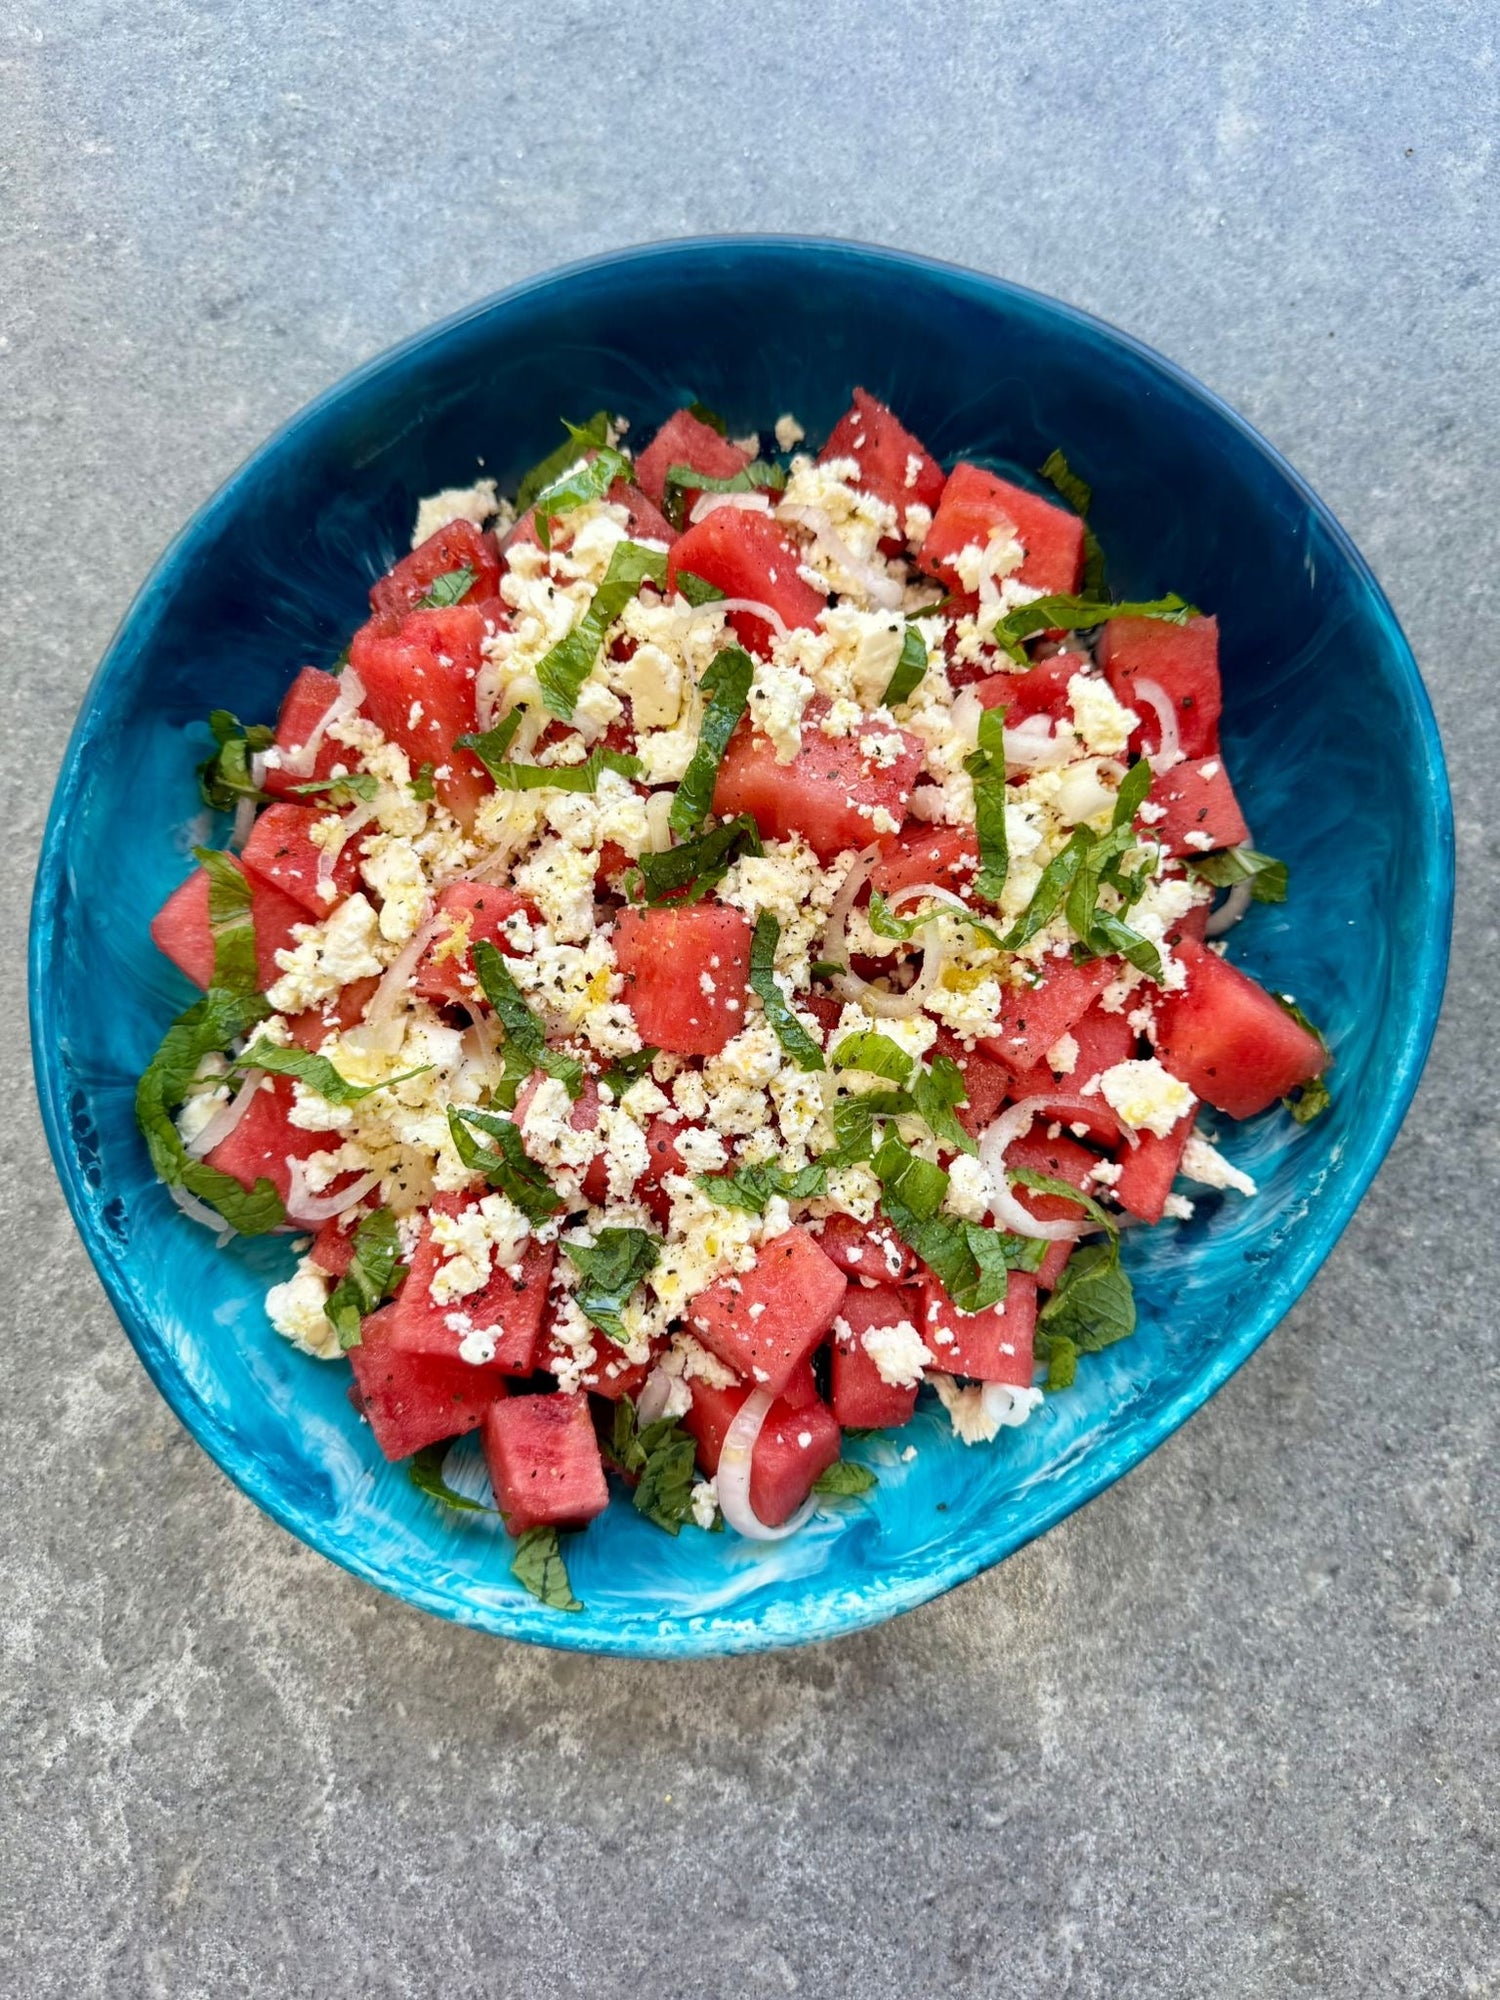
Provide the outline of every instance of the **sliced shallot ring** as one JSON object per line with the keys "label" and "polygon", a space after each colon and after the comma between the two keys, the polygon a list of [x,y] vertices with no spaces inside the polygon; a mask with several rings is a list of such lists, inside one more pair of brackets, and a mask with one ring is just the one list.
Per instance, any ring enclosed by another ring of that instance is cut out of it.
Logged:
{"label": "sliced shallot ring", "polygon": [[1025,717],[1015,728],[1002,730],[1006,764],[1028,769],[1054,768],[1071,761],[1077,739],[1070,730],[1066,736],[1053,732],[1049,718],[1043,715]]}
{"label": "sliced shallot ring", "polygon": [[231,832],[227,844],[230,850],[236,852],[242,851],[251,833],[256,815],[256,802],[251,796],[243,795],[237,800]]}
{"label": "sliced shallot ring", "polygon": [[779,639],[788,637],[788,628],[780,614],[772,607],[762,602],[747,598],[726,597],[707,601],[699,606],[691,607],[689,613],[690,620],[714,613],[753,615],[768,624]]}
{"label": "sliced shallot ring", "polygon": [[366,1008],[364,1018],[365,1024],[373,1026],[389,1020],[396,1014],[423,952],[436,934],[443,917],[440,913],[428,917],[387,969]]}
{"label": "sliced shallot ring", "polygon": [[1224,935],[1242,920],[1253,899],[1253,885],[1249,879],[1232,884],[1224,903],[1209,914],[1205,928],[1205,935],[1211,939]]}
{"label": "sliced shallot ring", "polygon": [[280,769],[300,778],[310,778],[314,770],[318,753],[327,732],[335,723],[341,723],[357,714],[366,694],[363,684],[352,667],[346,666],[340,678],[338,695],[320,717],[303,744],[280,751]]}
{"label": "sliced shallot ring", "polygon": [[636,1402],[637,1425],[642,1427],[657,1421],[664,1413],[671,1394],[672,1379],[661,1366],[657,1364],[648,1374]]}
{"label": "sliced shallot ring", "polygon": [[1147,756],[1153,772],[1161,773],[1173,768],[1185,759],[1181,749],[1177,712],[1171,698],[1157,681],[1139,676],[1131,684],[1132,699],[1139,698],[1153,711],[1158,725],[1159,743],[1156,751]]}
{"label": "sliced shallot ring", "polygon": [[256,1068],[247,1072],[239,1089],[214,1115],[191,1142],[186,1142],[186,1150],[190,1156],[201,1159],[234,1131],[248,1111],[265,1071]]}
{"label": "sliced shallot ring", "polygon": [[774,1399],[769,1391],[759,1387],[751,1392],[734,1416],[723,1441],[716,1475],[719,1504],[726,1523],[747,1539],[762,1541],[780,1540],[796,1532],[815,1511],[816,1502],[812,1494],[786,1522],[772,1528],[759,1520],[750,1503],[750,1486],[753,1452]]}
{"label": "sliced shallot ring", "polygon": [[168,1185],[166,1191],[173,1204],[193,1222],[216,1232],[218,1239],[218,1247],[222,1248],[237,1232],[218,1212],[179,1185]]}
{"label": "sliced shallot ring", "polygon": [[[1005,1167],[1005,1153],[1010,1146],[1025,1136],[1038,1116],[1051,1115],[1070,1101],[1067,1097],[1034,1095],[1006,1108],[991,1123],[979,1140],[979,1156],[990,1182],[990,1207],[998,1222],[1016,1235],[1052,1242],[1075,1241],[1088,1228],[1088,1219],[1080,1209],[1077,1218],[1040,1219],[1031,1214],[1011,1190]],[[1139,1141],[1107,1105],[1104,1112],[1116,1120],[1132,1145]],[[1081,1099],[1071,1100],[1078,1109],[1085,1108]]]}
{"label": "sliced shallot ring", "polygon": [[771,512],[770,504],[763,491],[721,493],[702,491],[689,513],[689,525],[696,525],[717,509],[726,507],[740,511]]}
{"label": "sliced shallot ring", "polygon": [[[903,993],[886,992],[848,970],[833,976],[829,985],[840,999],[860,1004],[874,1016],[893,1019],[914,1017],[937,985],[948,954],[940,938],[916,945],[922,956],[922,970],[913,985]],[[820,949],[824,960],[847,965],[849,954],[847,926],[859,893],[879,857],[880,849],[873,847],[864,851],[850,868],[831,907]]]}
{"label": "sliced shallot ring", "polygon": [[360,1201],[380,1180],[379,1172],[371,1169],[341,1191],[320,1196],[313,1196],[307,1188],[305,1162],[297,1157],[288,1161],[289,1189],[285,1206],[288,1218],[294,1222],[315,1226],[340,1215]]}
{"label": "sliced shallot ring", "polygon": [[320,894],[325,887],[332,888],[337,864],[347,844],[378,813],[375,801],[365,801],[355,806],[342,820],[338,836],[320,849],[316,877],[316,883]]}
{"label": "sliced shallot ring", "polygon": [[856,556],[839,534],[825,510],[816,507],[783,505],[778,511],[778,518],[795,522],[809,529],[828,557],[859,583],[873,603],[884,609],[899,609],[904,599],[904,586],[869,562]]}

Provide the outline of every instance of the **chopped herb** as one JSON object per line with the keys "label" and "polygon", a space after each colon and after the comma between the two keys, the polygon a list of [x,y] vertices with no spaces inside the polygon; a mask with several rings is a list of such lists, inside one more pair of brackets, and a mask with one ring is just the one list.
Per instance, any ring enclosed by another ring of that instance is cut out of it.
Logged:
{"label": "chopped herb", "polygon": [[899,658],[883,697],[883,705],[890,709],[908,700],[924,678],[928,664],[928,651],[921,634],[913,624],[908,623],[904,636]]}
{"label": "chopped herb", "polygon": [[933,1057],[930,1067],[919,1069],[910,1086],[917,1114],[923,1118],[939,1143],[976,1157],[978,1146],[956,1115],[956,1108],[968,1102],[963,1073],[953,1058],[940,1054]]}
{"label": "chopped herb", "polygon": [[798,1019],[774,976],[775,952],[781,936],[780,922],[772,912],[764,909],[757,918],[752,938],[749,979],[752,990],[760,997],[766,1015],[785,1053],[800,1070],[821,1071],[826,1066],[822,1051]]}
{"label": "chopped herb", "polygon": [[572,1293],[577,1307],[588,1321],[620,1346],[628,1345],[631,1338],[620,1316],[631,1295],[657,1265],[660,1241],[637,1227],[607,1227],[596,1231],[594,1244],[587,1246],[562,1239],[561,1247],[583,1279]]}
{"label": "chopped herb", "polygon": [[474,749],[499,788],[516,791],[553,790],[567,793],[590,794],[597,792],[599,779],[604,770],[612,771],[629,780],[639,779],[644,773],[644,765],[634,756],[597,745],[580,764],[544,766],[503,761],[489,762],[478,748],[481,739],[465,735],[455,740],[458,747]]}
{"label": "chopped herb", "polygon": [[975,818],[980,864],[974,883],[975,893],[992,903],[1000,903],[1008,874],[1009,860],[1006,814],[1007,793],[1004,739],[1004,706],[985,709],[979,719],[976,750],[965,760],[965,767],[974,782]]}
{"label": "chopped herb", "polygon": [[1102,548],[1088,521],[1093,495],[1091,486],[1073,471],[1061,450],[1055,448],[1039,470],[1041,474],[1084,521],[1084,553],[1083,596],[1093,599],[1103,599],[1107,587],[1105,559]]}
{"label": "chopped herb", "polygon": [[581,428],[563,422],[569,434],[567,440],[532,467],[519,482],[514,507],[518,516],[528,511],[538,496],[575,464],[583,451],[608,445],[610,418],[608,412],[600,409]]}
{"label": "chopped herb", "polygon": [[634,474],[630,460],[605,442],[596,443],[590,433],[567,426],[577,453],[584,460],[563,473],[536,496],[533,516],[540,546],[550,551],[552,521],[604,497],[617,481],[629,482]]}
{"label": "chopped herb", "polygon": [[328,670],[335,677],[340,676],[350,663],[351,653],[351,646],[347,644],[330,664]]}
{"label": "chopped herb", "polygon": [[988,944],[997,949],[1002,945],[999,934],[971,913],[946,902],[911,917],[897,917],[891,913],[881,892],[874,889],[865,915],[869,926],[876,935],[895,940],[909,941],[923,926],[944,916],[951,916],[968,925]]}
{"label": "chopped herb", "polygon": [[196,767],[199,786],[204,801],[212,810],[232,812],[243,797],[260,802],[266,796],[253,780],[249,770],[250,757],[269,748],[274,741],[274,730],[259,723],[244,728],[230,711],[215,708],[208,717],[208,725],[217,747],[213,753]]}
{"label": "chopped herb", "polygon": [[637,868],[646,902],[654,904],[673,898],[695,903],[722,879],[734,861],[744,855],[760,856],[764,851],[754,816],[743,814],[695,838],[656,854],[642,854]]}
{"label": "chopped herb", "polygon": [[[544,1171],[526,1156],[519,1128],[510,1119],[483,1112],[449,1106],[447,1117],[455,1148],[464,1166],[483,1175],[491,1187],[502,1193],[533,1223],[542,1222],[565,1205],[552,1187]],[[498,1151],[477,1144],[468,1126],[476,1127],[498,1141]]]}
{"label": "chopped herb", "polygon": [[718,493],[752,492],[765,489],[784,490],[786,483],[786,474],[780,465],[756,459],[728,477],[716,477],[699,472],[689,465],[678,462],[670,465],[665,476],[663,513],[674,528],[681,529],[686,513],[686,495],[688,491]]}
{"label": "chopped herb", "polygon": [[1229,888],[1242,881],[1250,882],[1252,901],[1270,904],[1285,903],[1288,890],[1288,870],[1286,864],[1248,847],[1239,847],[1188,859],[1187,866],[1190,874],[1218,888]]}
{"label": "chopped herb", "polygon": [[835,961],[817,960],[810,967],[810,977],[815,980],[828,980],[846,973],[848,969],[844,964]]}
{"label": "chopped herb", "polygon": [[836,1142],[836,1154],[822,1156],[825,1165],[843,1165],[867,1162],[874,1155],[876,1120],[915,1115],[915,1102],[908,1091],[897,1089],[885,1091],[868,1091],[837,1099],[832,1110]]}
{"label": "chopped herb", "polygon": [[346,1272],[328,1299],[324,1311],[335,1329],[344,1351],[361,1343],[361,1324],[399,1284],[407,1273],[399,1261],[400,1249],[395,1214],[384,1206],[361,1218],[354,1229],[352,1258]]}
{"label": "chopped herb", "polygon": [[563,1084],[570,1098],[576,1101],[583,1089],[584,1071],[580,1060],[548,1047],[544,1023],[529,1007],[498,949],[490,941],[480,939],[472,945],[471,958],[482,989],[504,1030],[508,1048],[513,1047],[519,1056]]}
{"label": "chopped herb", "polygon": [[236,1060],[235,1068],[244,1070],[259,1069],[296,1079],[331,1104],[342,1106],[357,1104],[376,1091],[387,1089],[425,1073],[433,1067],[429,1063],[372,1084],[362,1085],[347,1081],[328,1058],[296,1046],[283,1046],[259,1040]]}
{"label": "chopped herb", "polygon": [[415,1454],[408,1464],[408,1474],[412,1484],[420,1491],[454,1511],[489,1512],[481,1503],[457,1492],[443,1479],[443,1470],[452,1441],[427,1446]]}
{"label": "chopped herb", "polygon": [[942,1169],[916,1156],[895,1137],[888,1136],[874,1156],[873,1169],[882,1184],[882,1210],[901,1238],[939,1279],[956,1309],[972,1314],[996,1303],[1006,1295],[1010,1270],[1036,1271],[1048,1247],[1042,1240],[1025,1238],[940,1214],[950,1179]]}
{"label": "chopped herb", "polygon": [[875,1473],[863,1465],[841,1459],[826,1469],[813,1484],[812,1493],[822,1497],[859,1497],[873,1489],[878,1483]]}
{"label": "chopped herb", "polygon": [[550,1609],[572,1612],[585,1608],[573,1595],[555,1527],[545,1526],[530,1529],[519,1537],[510,1571],[529,1593]]}
{"label": "chopped herb", "polygon": [[659,1050],[650,1045],[615,1059],[604,1070],[599,1079],[601,1087],[607,1087],[617,1099],[648,1072]]}
{"label": "chopped herb", "polygon": [[435,578],[421,597],[416,600],[416,608],[448,608],[461,602],[473,586],[477,574],[471,565],[466,565]]}
{"label": "chopped herb", "polygon": [[[1328,1109],[1333,1097],[1322,1073],[1281,1100],[1298,1124],[1308,1124]],[[1286,994],[1274,993],[1273,998],[1305,1031],[1315,1037],[1326,1055],[1331,1058],[1326,1038],[1296,1003]]]}
{"label": "chopped herb", "polygon": [[723,753],[746,707],[755,665],[744,649],[732,644],[718,652],[704,673],[700,685],[706,701],[694,754],[673,798],[669,816],[670,831],[681,839],[699,831],[711,812],[716,779]]}
{"label": "chopped herb", "polygon": [[414,799],[423,802],[431,802],[435,796],[434,765],[431,761],[423,761],[415,778],[409,782],[409,790]]}
{"label": "chopped herb", "polygon": [[876,1031],[859,1031],[844,1036],[828,1058],[835,1069],[855,1069],[884,1078],[904,1087],[909,1083],[915,1065],[913,1057],[889,1037]]}
{"label": "chopped herb", "polygon": [[1056,629],[1071,630],[1088,629],[1118,617],[1145,617],[1181,625],[1199,614],[1193,606],[1174,593],[1160,599],[1140,602],[1112,603],[1101,598],[1053,594],[1014,608],[999,620],[992,634],[994,642],[1020,665],[1030,665],[1023,642],[1041,631]]}
{"label": "chopped herb", "polygon": [[725,417],[697,399],[686,406],[687,413],[722,437],[727,436],[727,423]]}
{"label": "chopped herb", "polygon": [[675,589],[691,607],[696,608],[708,603],[726,599],[727,593],[691,571],[678,570],[675,579]]}
{"label": "chopped herb", "polygon": [[760,1216],[773,1198],[795,1201],[814,1199],[821,1195],[825,1188],[828,1163],[825,1159],[793,1172],[773,1162],[742,1166],[728,1173],[695,1175],[695,1184],[720,1205]]}
{"label": "chopped herb", "polygon": [[503,765],[526,712],[524,705],[517,705],[489,730],[481,734],[469,733],[458,736],[455,740],[455,747],[466,748],[473,751],[493,774],[496,768]]}
{"label": "chopped herb", "polygon": [[1093,834],[1085,827],[1079,827],[1043,870],[1027,908],[1003,939],[1003,948],[1014,953],[1037,935],[1053,918],[1063,903],[1093,842]]}
{"label": "chopped herb", "polygon": [[637,1479],[632,1499],[637,1510],[673,1536],[692,1518],[692,1489],[695,1482],[696,1442],[674,1418],[662,1418],[640,1427],[633,1400],[628,1395],[615,1402],[609,1454],[623,1472]]}
{"label": "chopped herb", "polygon": [[[1038,1350],[1050,1363],[1055,1359],[1071,1380],[1070,1348],[1075,1352],[1096,1352],[1132,1334],[1136,1324],[1136,1309],[1130,1280],[1121,1263],[1117,1232],[1105,1243],[1086,1244],[1072,1253],[1050,1298],[1039,1313],[1037,1322]],[[1065,1342],[1060,1357],[1055,1351],[1055,1344]]]}
{"label": "chopped herb", "polygon": [[213,849],[193,848],[194,856],[208,876],[208,916],[213,945],[213,986],[246,994],[258,988],[256,937],[252,913],[252,887],[243,869],[233,857]]}
{"label": "chopped herb", "polygon": [[368,803],[374,801],[378,795],[379,781],[372,773],[356,772],[333,777],[310,781],[290,787],[293,793],[301,795],[327,794],[330,803],[339,805],[348,804],[356,800]]}
{"label": "chopped herb", "polygon": [[1112,1216],[1091,1196],[1064,1179],[1030,1168],[1007,1169],[1007,1178],[1033,1191],[1070,1201],[1083,1209],[1090,1219],[1110,1234],[1118,1233],[1118,1219]]}
{"label": "chopped herb", "polygon": [[627,540],[616,544],[606,572],[581,622],[543,657],[536,670],[546,709],[563,720],[571,719],[581,688],[592,672],[610,628],[647,579],[661,585],[666,577],[667,554]]}

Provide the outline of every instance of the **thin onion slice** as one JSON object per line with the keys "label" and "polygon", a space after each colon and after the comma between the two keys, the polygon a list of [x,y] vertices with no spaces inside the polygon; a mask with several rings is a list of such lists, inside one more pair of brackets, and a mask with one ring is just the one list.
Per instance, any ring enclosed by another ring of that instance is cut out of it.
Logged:
{"label": "thin onion slice", "polygon": [[[916,982],[902,994],[882,990],[849,970],[833,976],[829,984],[840,999],[858,1003],[878,1018],[912,1018],[936,988],[947,958],[947,950],[940,937],[915,944],[922,955],[922,967]],[[831,907],[820,948],[821,956],[827,961],[847,965],[849,954],[848,925],[859,893],[879,857],[880,849],[873,847],[864,851],[851,867]]]}
{"label": "thin onion slice", "polygon": [[671,1394],[672,1379],[659,1364],[651,1370],[642,1386],[636,1404],[637,1426],[644,1427],[655,1422],[664,1414]]}
{"label": "thin onion slice", "polygon": [[399,1009],[407,988],[425,949],[432,941],[443,919],[441,913],[428,917],[387,969],[366,1008],[364,1018],[366,1025],[374,1026],[390,1020]]}
{"label": "thin onion slice", "polygon": [[335,699],[319,719],[302,745],[280,750],[280,769],[302,778],[309,778],[314,771],[319,750],[329,729],[350,719],[358,713],[365,696],[365,687],[352,667],[346,666],[340,678],[339,691]]}
{"label": "thin onion slice", "polygon": [[1157,681],[1138,676],[1131,684],[1132,698],[1138,697],[1153,711],[1158,725],[1159,743],[1156,751],[1147,756],[1153,772],[1162,773],[1183,762],[1176,708],[1170,697]]}
{"label": "thin onion slice", "polygon": [[305,1161],[294,1157],[288,1162],[289,1182],[286,1210],[288,1217],[295,1222],[316,1226],[343,1213],[362,1199],[380,1181],[379,1171],[372,1170],[360,1176],[350,1185],[339,1192],[316,1196],[308,1190]]}
{"label": "thin onion slice", "polygon": [[257,1067],[247,1073],[240,1088],[213,1116],[192,1141],[186,1143],[186,1150],[192,1157],[201,1159],[216,1146],[232,1134],[248,1111],[265,1072]]}
{"label": "thin onion slice", "polygon": [[336,866],[347,844],[377,814],[377,804],[373,800],[358,804],[342,818],[340,832],[336,838],[320,849],[316,875],[317,886],[320,896],[325,888],[333,889]]}
{"label": "thin onion slice", "polygon": [[251,796],[242,796],[237,800],[228,846],[231,851],[238,852],[242,851],[252,831],[256,814],[256,802]]}
{"label": "thin onion slice", "polygon": [[220,1249],[238,1232],[218,1212],[179,1185],[169,1185],[166,1191],[175,1206],[192,1221],[215,1232]]}
{"label": "thin onion slice", "polygon": [[747,598],[726,597],[710,600],[689,610],[689,620],[715,613],[752,615],[767,623],[779,639],[787,637],[788,629],[781,615],[772,607],[762,602]]}
{"label": "thin onion slice", "polygon": [[778,511],[778,518],[795,522],[810,530],[827,557],[856,581],[873,603],[885,609],[898,609],[903,602],[904,586],[869,562],[856,556],[839,534],[827,513],[818,507],[783,505]]}
{"label": "thin onion slice", "polygon": [[979,1140],[979,1156],[990,1182],[990,1207],[998,1222],[1014,1234],[1051,1242],[1074,1241],[1090,1227],[1082,1210],[1077,1218],[1039,1219],[1030,1213],[1011,1190],[1005,1169],[1005,1155],[1010,1146],[1025,1136],[1038,1116],[1056,1117],[1058,1112],[1071,1107],[1092,1116],[1098,1110],[1112,1120],[1130,1145],[1138,1145],[1138,1137],[1106,1103],[1098,1106],[1061,1094],[1032,1096],[1004,1109],[991,1123]]}
{"label": "thin onion slice", "polygon": [[724,507],[742,511],[770,513],[770,503],[763,492],[744,492],[722,493],[703,491],[691,509],[689,516],[690,525],[697,525],[711,513]]}
{"label": "thin onion slice", "polygon": [[1040,714],[1024,718],[1014,729],[1003,729],[1004,754],[1007,764],[1028,769],[1054,768],[1070,762],[1076,747],[1076,738],[1072,731],[1054,733],[1048,716]]}
{"label": "thin onion slice", "polygon": [[719,1504],[726,1523],[748,1540],[777,1541],[797,1532],[814,1511],[817,1503],[811,1495],[787,1522],[775,1527],[767,1526],[755,1515],[749,1498],[753,1452],[774,1399],[766,1388],[754,1389],[736,1413],[723,1440],[716,1477]]}
{"label": "thin onion slice", "polygon": [[1241,921],[1253,900],[1253,885],[1249,879],[1232,884],[1224,902],[1208,916],[1204,934],[1211,939],[1225,934]]}

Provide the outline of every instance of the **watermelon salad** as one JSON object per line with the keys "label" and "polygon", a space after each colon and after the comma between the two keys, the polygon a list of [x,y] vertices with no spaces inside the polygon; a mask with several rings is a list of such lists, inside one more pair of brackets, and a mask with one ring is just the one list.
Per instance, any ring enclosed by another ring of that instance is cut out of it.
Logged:
{"label": "watermelon salad", "polygon": [[[549,1605],[572,1606],[563,1542],[608,1506],[611,1475],[660,1528],[778,1538],[875,1476],[842,1450],[843,1433],[901,1428],[931,1393],[967,1445],[1024,1423],[1136,1323],[1122,1232],[1190,1218],[1194,1200],[1256,1194],[1213,1143],[1222,1120],[1320,1111],[1329,1050],[1302,1013],[1228,963],[1218,939],[1253,901],[1285,898],[1286,868],[1254,849],[1221,752],[1217,622],[1178,597],[1120,602],[1087,519],[1090,492],[1058,453],[1025,481],[964,461],[946,470],[884,404],[861,390],[816,457],[788,414],[764,448],[695,404],[632,453],[625,422],[600,412],[504,497],[489,478],[422,501],[410,550],[370,590],[370,614],[336,662],[301,667],[272,727],[215,711],[199,783],[224,832],[157,914],[152,938],[203,994],[170,1028],[137,1093],[152,1162],[183,1212],[221,1237],[292,1231],[300,1262],[266,1297],[270,1323],[307,1356],[346,1364],[374,1446],[448,1507],[493,1506],[516,1541],[515,1573]],[[475,1432],[488,1476],[459,1491],[453,1442]]]}

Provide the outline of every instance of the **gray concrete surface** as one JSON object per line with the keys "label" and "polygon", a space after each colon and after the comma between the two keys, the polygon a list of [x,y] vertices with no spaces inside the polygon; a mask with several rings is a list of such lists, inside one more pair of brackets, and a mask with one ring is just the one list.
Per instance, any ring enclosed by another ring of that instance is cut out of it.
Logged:
{"label": "gray concrete surface", "polygon": [[[0,1610],[3,1687],[0,1991],[28,1996],[367,1995],[1443,1995],[1500,1993],[1495,1646],[1497,772],[1497,52],[1494,14],[1473,0],[1139,7],[1132,0],[719,5],[568,0],[526,11],[403,0],[246,5],[246,0],[14,0],[0,23],[0,600],[5,934]],[[148,564],[188,513],[274,424],[352,364],[462,302],[575,253],[720,227],[823,229],[942,253],[1056,291],[1162,346],[1260,424],[1326,495],[1380,571],[1423,661],[1451,750],[1464,878],[1448,1014],[1417,1109],[1353,1228],[1301,1307],[1215,1403],[1123,1485],[998,1573],[877,1634],[785,1657],[680,1669],[550,1657],[449,1630],[344,1578],[259,1516],[182,1433],[141,1373],[73,1235],[37,1127],[24,1042],[21,945],[32,862],[54,769],[91,668]]]}

